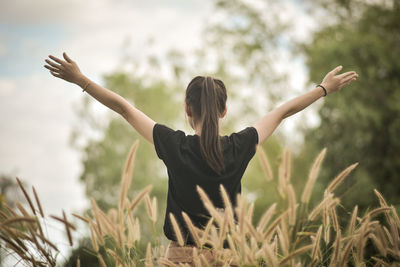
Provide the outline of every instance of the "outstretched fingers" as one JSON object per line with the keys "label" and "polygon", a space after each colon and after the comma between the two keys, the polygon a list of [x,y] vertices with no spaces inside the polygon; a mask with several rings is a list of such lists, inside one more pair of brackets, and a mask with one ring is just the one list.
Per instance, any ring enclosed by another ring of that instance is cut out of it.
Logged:
{"label": "outstretched fingers", "polygon": [[330,72],[334,75],[335,75],[342,70],[343,67],[341,65],[337,67]]}
{"label": "outstretched fingers", "polygon": [[50,70],[50,73],[54,76],[58,78],[64,79],[62,78],[64,77],[60,74]]}
{"label": "outstretched fingers", "polygon": [[339,88],[341,89],[349,84],[353,81],[357,79],[356,78],[359,76],[355,74],[356,75],[352,75],[348,77],[342,81],[340,86]]}
{"label": "outstretched fingers", "polygon": [[60,69],[58,69],[48,65],[44,65],[44,67],[50,70],[50,71],[57,72],[57,73],[60,72]]}
{"label": "outstretched fingers", "polygon": [[51,55],[49,55],[49,58],[53,60],[61,65],[64,65],[66,62],[65,61]]}
{"label": "outstretched fingers", "polygon": [[64,52],[63,51],[63,56],[65,60],[69,63],[72,63],[74,61]]}
{"label": "outstretched fingers", "polygon": [[357,73],[354,71],[348,71],[350,72],[346,72],[341,74],[336,77],[338,77],[342,79],[347,78],[352,75],[354,75]]}
{"label": "outstretched fingers", "polygon": [[53,67],[57,69],[62,69],[63,67],[62,65],[58,64],[55,63],[47,59],[45,59],[45,62],[52,66]]}

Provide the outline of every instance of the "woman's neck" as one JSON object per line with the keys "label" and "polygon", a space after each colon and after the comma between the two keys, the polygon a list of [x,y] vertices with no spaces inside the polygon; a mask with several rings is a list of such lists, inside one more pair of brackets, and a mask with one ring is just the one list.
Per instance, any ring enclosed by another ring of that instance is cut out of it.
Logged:
{"label": "woman's neck", "polygon": [[199,127],[195,127],[195,128],[194,131],[195,129],[195,134],[199,136],[201,136],[201,126]]}

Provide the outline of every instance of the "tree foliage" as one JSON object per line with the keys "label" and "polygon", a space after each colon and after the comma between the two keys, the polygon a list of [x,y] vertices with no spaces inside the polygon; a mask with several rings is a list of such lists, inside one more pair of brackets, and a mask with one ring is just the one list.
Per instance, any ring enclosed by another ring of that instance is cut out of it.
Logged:
{"label": "tree foliage", "polygon": [[326,160],[325,177],[332,177],[335,171],[352,162],[360,162],[359,169],[349,181],[347,189],[342,192],[350,205],[356,201],[364,207],[371,205],[370,188],[375,187],[386,195],[390,202],[400,203],[400,190],[398,186],[400,169],[400,142],[398,137],[400,130],[400,28],[400,10],[398,2],[358,5],[356,1],[347,1],[353,9],[350,14],[357,14],[346,20],[340,20],[332,25],[325,26],[315,34],[311,43],[304,46],[304,50],[310,72],[310,81],[319,82],[322,75],[337,65],[343,65],[345,70],[356,70],[359,74],[359,79],[353,84],[339,93],[327,96],[319,110],[321,122],[319,126],[306,132],[305,141],[305,146],[314,146],[316,150],[326,145],[329,152]]}

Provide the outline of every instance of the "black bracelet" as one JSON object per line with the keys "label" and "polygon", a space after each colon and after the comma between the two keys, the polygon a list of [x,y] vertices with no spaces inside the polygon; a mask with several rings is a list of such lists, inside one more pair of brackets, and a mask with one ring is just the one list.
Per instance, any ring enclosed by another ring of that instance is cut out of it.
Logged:
{"label": "black bracelet", "polygon": [[327,94],[327,91],[325,87],[320,84],[318,84],[317,87],[321,87],[324,91],[324,98]]}

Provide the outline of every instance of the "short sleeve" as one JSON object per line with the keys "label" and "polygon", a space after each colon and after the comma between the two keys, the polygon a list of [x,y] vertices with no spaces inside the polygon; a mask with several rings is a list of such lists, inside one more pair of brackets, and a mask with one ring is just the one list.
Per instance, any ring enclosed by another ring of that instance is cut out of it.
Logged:
{"label": "short sleeve", "polygon": [[234,133],[230,136],[231,141],[234,145],[236,153],[237,153],[242,156],[244,160],[250,160],[254,155],[256,151],[256,147],[258,143],[258,134],[257,130],[253,127],[247,127],[241,131]]}
{"label": "short sleeve", "polygon": [[179,145],[182,139],[185,135],[184,132],[177,130],[176,131],[162,124],[156,123],[153,129],[153,140],[157,156],[161,159],[165,161],[168,157],[168,155],[174,154],[178,148]]}
{"label": "short sleeve", "polygon": [[241,138],[240,138],[241,140],[249,145],[257,145],[258,143],[258,133],[255,127],[248,127],[237,133]]}

